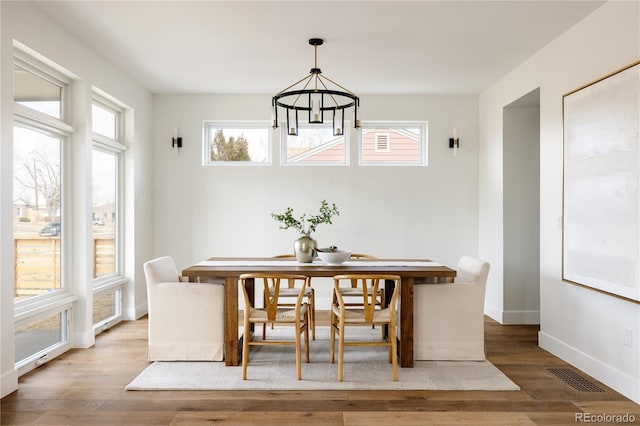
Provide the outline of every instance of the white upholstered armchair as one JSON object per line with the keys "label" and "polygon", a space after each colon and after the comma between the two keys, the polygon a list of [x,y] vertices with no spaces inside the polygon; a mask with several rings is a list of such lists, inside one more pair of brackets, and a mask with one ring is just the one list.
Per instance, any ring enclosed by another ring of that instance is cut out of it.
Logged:
{"label": "white upholstered armchair", "polygon": [[490,267],[488,263],[464,255],[460,260],[457,268],[457,276],[453,284],[431,284],[415,282],[414,291],[414,360],[485,360],[484,325],[484,305],[486,282]]}
{"label": "white upholstered armchair", "polygon": [[173,259],[169,257],[161,257],[144,263],[144,270],[147,282],[148,302],[148,359],[152,361],[223,361],[224,347],[224,286],[217,283],[197,283],[181,282]]}

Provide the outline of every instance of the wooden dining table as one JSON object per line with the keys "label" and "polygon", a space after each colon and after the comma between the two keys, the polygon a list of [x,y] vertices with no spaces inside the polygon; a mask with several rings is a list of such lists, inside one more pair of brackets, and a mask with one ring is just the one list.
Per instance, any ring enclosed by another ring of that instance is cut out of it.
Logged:
{"label": "wooden dining table", "polygon": [[[457,274],[455,270],[427,259],[365,259],[349,260],[338,266],[325,265],[317,259],[311,263],[299,263],[291,259],[230,257],[215,257],[188,267],[181,272],[183,276],[188,277],[189,281],[197,281],[199,277],[206,278],[223,278],[225,287],[225,365],[236,366],[241,362],[238,325],[238,282],[240,274],[249,273],[267,273],[298,274],[313,277],[332,277],[337,274],[364,273],[400,275],[401,279],[399,315],[399,361],[402,368],[413,368],[413,314],[414,310],[413,293],[414,279],[419,278],[421,282],[444,284],[452,282]],[[389,295],[393,292],[389,289],[384,293]],[[390,281],[387,286],[393,285]]]}

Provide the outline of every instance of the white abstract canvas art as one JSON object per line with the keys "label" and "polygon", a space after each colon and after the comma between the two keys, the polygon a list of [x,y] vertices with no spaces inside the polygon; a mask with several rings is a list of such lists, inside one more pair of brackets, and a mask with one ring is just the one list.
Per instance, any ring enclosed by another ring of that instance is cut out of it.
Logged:
{"label": "white abstract canvas art", "polygon": [[640,118],[640,62],[564,96],[564,169],[563,236],[563,279],[629,299],[640,301],[640,145],[639,140]]}

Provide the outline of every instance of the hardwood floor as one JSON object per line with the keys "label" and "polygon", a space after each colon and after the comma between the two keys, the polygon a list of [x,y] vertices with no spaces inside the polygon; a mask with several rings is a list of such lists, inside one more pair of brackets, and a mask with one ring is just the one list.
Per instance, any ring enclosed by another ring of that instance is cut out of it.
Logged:
{"label": "hardwood floor", "polygon": [[[503,326],[486,318],[486,339],[488,358],[521,387],[521,391],[509,392],[463,391],[308,391],[304,392],[268,391],[125,391],[124,386],[149,364],[146,360],[147,322],[145,318],[134,322],[125,322],[98,336],[94,348],[72,350],[20,378],[18,390],[2,399],[0,424],[5,425],[201,425],[210,424],[233,425],[368,425],[568,425],[578,423],[576,415],[595,423],[598,415],[634,415],[634,421],[626,424],[640,424],[640,406],[536,346],[538,326]],[[549,368],[570,369],[601,389],[597,392],[587,392],[576,389],[550,372]],[[326,324],[327,320],[319,316],[318,325]]]}

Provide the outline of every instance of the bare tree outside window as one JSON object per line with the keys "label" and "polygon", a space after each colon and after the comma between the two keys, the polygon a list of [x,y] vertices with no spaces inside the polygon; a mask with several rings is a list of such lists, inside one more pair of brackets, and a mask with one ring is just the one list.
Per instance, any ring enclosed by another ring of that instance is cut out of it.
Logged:
{"label": "bare tree outside window", "polygon": [[29,202],[38,210],[43,206],[46,208],[46,220],[50,222],[56,221],[59,216],[61,205],[61,191],[60,184],[61,180],[59,155],[52,150],[45,146],[41,146],[30,152],[17,156],[15,163],[16,169],[15,174],[16,194],[21,194],[20,198]]}
{"label": "bare tree outside window", "polygon": [[62,208],[61,189],[62,184],[61,169],[61,137],[51,134],[47,134],[30,128],[13,126],[14,141],[14,243],[15,269],[14,274],[15,300],[17,301],[47,293],[61,288],[61,245],[62,231],[61,212]]}

